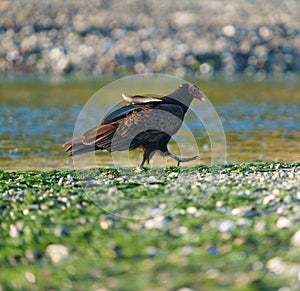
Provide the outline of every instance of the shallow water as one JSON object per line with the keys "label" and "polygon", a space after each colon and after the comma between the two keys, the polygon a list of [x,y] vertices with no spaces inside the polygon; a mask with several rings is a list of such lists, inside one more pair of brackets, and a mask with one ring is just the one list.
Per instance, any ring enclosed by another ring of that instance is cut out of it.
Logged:
{"label": "shallow water", "polygon": [[[72,159],[65,154],[61,144],[71,138],[73,134],[74,125],[85,101],[100,87],[95,82],[85,87],[80,87],[80,83],[68,84],[68,86],[58,84],[40,84],[34,87],[32,83],[20,85],[8,84],[1,84],[0,131],[0,170],[72,168]],[[283,84],[277,86],[276,91],[270,83],[254,82],[240,82],[229,83],[209,81],[201,85],[207,96],[214,106],[223,124],[227,142],[227,160],[231,162],[238,162],[260,160],[280,160],[297,162],[300,158],[300,98],[297,85],[287,87]],[[185,128],[178,133],[170,145],[170,149],[176,154],[187,156],[198,154],[200,158],[200,163],[211,163],[210,141],[204,128],[191,113],[186,116],[186,125],[192,132],[197,144],[192,139]],[[118,153],[118,162],[120,166],[128,166],[137,165],[142,154],[138,150],[130,153],[130,165]],[[104,167],[114,165],[108,153],[98,153],[97,158],[97,165]],[[156,157],[154,165],[177,165],[172,161]],[[102,108],[96,108],[100,121],[107,111]],[[192,165],[199,163],[199,159],[187,164]],[[226,87],[226,93],[221,91]],[[284,94],[285,98],[279,98]]]}

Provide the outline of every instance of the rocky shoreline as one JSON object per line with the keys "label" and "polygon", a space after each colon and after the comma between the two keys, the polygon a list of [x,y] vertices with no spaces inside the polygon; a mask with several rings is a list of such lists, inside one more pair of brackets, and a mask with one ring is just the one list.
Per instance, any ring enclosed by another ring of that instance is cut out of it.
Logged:
{"label": "rocky shoreline", "polygon": [[171,73],[181,77],[191,75],[195,77],[208,77],[220,74],[229,75],[242,74],[248,76],[289,75],[300,72],[300,5],[298,1],[265,1],[261,0],[245,1],[165,1],[161,3],[155,0],[145,1],[130,0],[122,1],[101,1],[91,0],[87,2],[79,1],[9,1],[0,2],[0,72],[19,72],[58,75],[78,74],[99,75],[105,74],[159,72]]}
{"label": "rocky shoreline", "polygon": [[[155,168],[138,174],[129,169],[107,169],[101,168],[77,171],[72,170],[0,172],[0,212],[1,218],[0,247],[1,265],[0,290],[107,290],[172,290],[183,291],[206,290],[300,290],[300,222],[299,218],[300,206],[300,165],[272,162],[263,163],[231,164],[224,165],[217,172],[208,166],[159,169]],[[100,204],[95,204],[84,186],[84,180],[98,197],[109,198]],[[125,200],[134,204],[138,201],[149,201],[149,207],[123,207]],[[149,219],[128,219],[132,214],[143,209]],[[156,203],[164,198],[164,202]]]}

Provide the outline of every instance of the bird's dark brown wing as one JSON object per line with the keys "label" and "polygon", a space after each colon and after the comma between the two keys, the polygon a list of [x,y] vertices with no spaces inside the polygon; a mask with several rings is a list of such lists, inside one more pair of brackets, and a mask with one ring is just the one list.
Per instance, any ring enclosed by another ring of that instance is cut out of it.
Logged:
{"label": "bird's dark brown wing", "polygon": [[116,125],[110,124],[104,125],[102,124],[98,126],[91,129],[87,131],[81,136],[65,143],[62,147],[66,147],[66,151],[71,155],[76,155],[84,153],[101,149],[103,150],[107,149],[108,150],[110,149],[110,145],[111,139],[116,129]]}
{"label": "bird's dark brown wing", "polygon": [[152,96],[146,96],[140,95],[128,96],[124,94],[122,94],[123,100],[130,104],[126,106],[124,106],[113,111],[106,116],[102,122],[104,124],[108,124],[124,117],[131,112],[140,107],[148,104],[149,105],[155,105],[155,103],[160,103],[164,101],[160,98],[159,98]]}
{"label": "bird's dark brown wing", "polygon": [[111,150],[123,150],[136,148],[148,142],[158,142],[165,135],[171,136],[177,132],[181,126],[184,115],[183,109],[180,106],[171,104],[158,104],[154,106],[143,106],[127,115],[120,123],[113,137],[111,145]]}
{"label": "bird's dark brown wing", "polygon": [[119,112],[115,111],[105,118],[103,122],[98,126],[87,131],[80,137],[70,141],[64,144],[71,155],[78,154],[95,150],[121,151],[136,148],[148,142],[158,142],[166,136],[171,136],[177,132],[181,126],[184,115],[184,111],[182,107],[176,104],[164,104],[151,102],[143,105],[133,105],[122,107]]}
{"label": "bird's dark brown wing", "polygon": [[129,106],[124,106],[115,110],[110,113],[103,119],[102,124],[108,124],[116,121],[125,117],[125,116],[133,111],[139,107],[140,106],[131,105],[127,105]]}

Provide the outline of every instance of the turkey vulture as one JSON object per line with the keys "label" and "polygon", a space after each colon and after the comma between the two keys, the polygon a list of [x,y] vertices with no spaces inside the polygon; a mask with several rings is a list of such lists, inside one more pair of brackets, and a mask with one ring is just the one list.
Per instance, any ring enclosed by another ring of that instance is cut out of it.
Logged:
{"label": "turkey vulture", "polygon": [[98,150],[107,150],[107,152],[129,150],[139,148],[143,148],[143,159],[138,169],[143,169],[144,163],[150,160],[155,151],[160,151],[165,155],[175,159],[178,163],[194,160],[198,156],[187,158],[178,157],[168,151],[167,145],[172,136],[178,131],[182,124],[184,117],[193,98],[205,101],[205,97],[197,86],[185,83],[181,85],[172,93],[161,98],[151,97],[138,95],[132,96],[128,96],[122,94],[123,99],[129,104],[118,109],[112,112],[105,117],[101,124],[87,131],[81,136],[67,142],[63,145],[70,156]]}

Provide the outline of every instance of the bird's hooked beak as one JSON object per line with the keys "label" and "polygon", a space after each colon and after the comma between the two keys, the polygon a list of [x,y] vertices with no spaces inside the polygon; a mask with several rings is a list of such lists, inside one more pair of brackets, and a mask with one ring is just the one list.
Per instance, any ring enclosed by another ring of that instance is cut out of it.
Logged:
{"label": "bird's hooked beak", "polygon": [[188,90],[190,95],[194,98],[196,98],[203,102],[207,101],[206,100],[204,95],[196,85],[194,85],[190,84]]}

